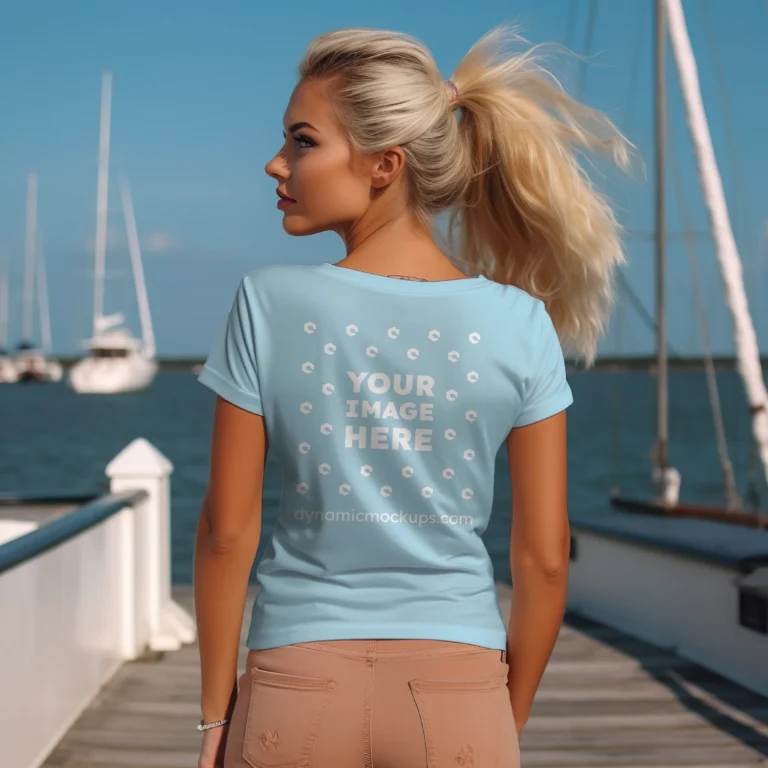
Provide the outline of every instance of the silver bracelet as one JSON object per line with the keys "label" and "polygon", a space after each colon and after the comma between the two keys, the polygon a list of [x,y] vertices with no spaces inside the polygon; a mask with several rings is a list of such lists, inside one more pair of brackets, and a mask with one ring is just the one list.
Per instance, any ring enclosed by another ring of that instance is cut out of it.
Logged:
{"label": "silver bracelet", "polygon": [[202,719],[196,727],[198,731],[203,731],[224,725],[229,721],[226,718],[224,719],[205,724]]}

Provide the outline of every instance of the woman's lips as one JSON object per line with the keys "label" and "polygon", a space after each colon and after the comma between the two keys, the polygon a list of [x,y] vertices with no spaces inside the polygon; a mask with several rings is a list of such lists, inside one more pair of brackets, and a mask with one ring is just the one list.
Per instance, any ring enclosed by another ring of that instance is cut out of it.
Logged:
{"label": "woman's lips", "polygon": [[277,205],[278,209],[282,210],[296,202],[295,200],[284,195],[278,191],[278,195],[279,199]]}

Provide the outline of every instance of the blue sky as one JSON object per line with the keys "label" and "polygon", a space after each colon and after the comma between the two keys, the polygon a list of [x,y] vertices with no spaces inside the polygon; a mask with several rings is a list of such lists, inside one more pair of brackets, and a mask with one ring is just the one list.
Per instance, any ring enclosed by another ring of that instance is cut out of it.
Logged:
{"label": "blue sky", "polygon": [[[368,4],[343,0],[296,4],[151,0],[64,3],[0,1],[0,260],[5,253],[11,268],[11,344],[20,334],[26,180],[29,171],[38,173],[40,241],[46,258],[55,353],[73,355],[90,332],[101,70],[113,70],[112,151],[106,312],[124,311],[136,332],[139,327],[115,171],[122,168],[131,184],[160,356],[204,356],[227,310],[240,276],[258,264],[336,262],[344,256],[341,242],[331,234],[295,239],[283,234],[273,186],[262,167],[281,145],[282,116],[303,50],[313,35],[345,25],[390,28],[416,34],[431,48],[445,78],[480,35],[502,22],[516,22],[532,42],[566,39],[571,0],[491,0],[453,5],[430,0]],[[766,73],[768,69],[768,8],[763,0],[684,0],[689,29],[698,62],[705,104],[750,290],[752,312],[762,350],[768,354],[768,205],[764,188],[768,172]],[[610,171],[596,180],[616,202],[627,236],[630,264],[625,277],[648,309],[653,311],[652,33],[651,0],[599,0],[585,99],[610,114],[638,148],[645,164],[629,179]],[[732,353],[731,328],[697,179],[672,57],[668,51],[670,150],[678,159],[697,249],[714,350]],[[697,354],[702,349],[673,178],[669,173],[669,342],[674,352]],[[623,299],[601,352],[644,355],[654,350],[653,336],[635,310]],[[586,29],[589,1],[579,0],[570,44],[581,51]],[[577,61],[555,69],[569,87],[578,88],[580,73]],[[636,84],[631,85],[634,50],[639,50]],[[728,113],[718,88],[719,76],[727,93]]]}

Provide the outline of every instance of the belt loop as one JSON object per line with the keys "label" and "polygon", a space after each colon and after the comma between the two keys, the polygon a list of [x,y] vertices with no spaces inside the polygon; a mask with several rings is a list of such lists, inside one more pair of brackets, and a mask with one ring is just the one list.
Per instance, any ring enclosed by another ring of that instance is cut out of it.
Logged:
{"label": "belt loop", "polygon": [[506,663],[507,657],[507,652],[506,650],[502,650],[501,653],[501,659],[502,663]]}

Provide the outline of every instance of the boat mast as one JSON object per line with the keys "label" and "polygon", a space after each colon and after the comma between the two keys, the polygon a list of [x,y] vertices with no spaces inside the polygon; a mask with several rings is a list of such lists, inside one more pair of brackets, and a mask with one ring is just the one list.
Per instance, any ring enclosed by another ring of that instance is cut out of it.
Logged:
{"label": "boat mast", "polygon": [[43,352],[49,354],[52,352],[52,345],[50,315],[47,286],[47,279],[45,267],[44,255],[42,247],[38,247],[37,256],[37,280],[38,294],[39,316],[41,339],[41,347]]}
{"label": "boat mast", "polygon": [[33,328],[33,303],[35,254],[36,219],[37,197],[37,177],[35,173],[29,173],[27,181],[26,239],[25,244],[25,276],[23,306],[23,317],[22,338],[23,342],[31,343]]}
{"label": "boat mast", "polygon": [[120,183],[122,204],[132,265],[142,332],[142,345],[144,355],[148,358],[154,358],[155,352],[155,343],[147,292],[143,269],[138,234],[130,189],[126,178],[121,178]]}
{"label": "boat mast", "polygon": [[709,215],[717,257],[725,290],[726,303],[732,315],[737,368],[742,378],[752,418],[753,435],[768,481],[768,394],[764,383],[755,329],[749,312],[740,258],[731,227],[721,178],[718,169],[702,99],[696,63],[692,49],[680,0],[665,0],[665,8],[669,25],[671,43],[679,74],[689,129],[691,134],[705,204]]}
{"label": "boat mast", "polygon": [[8,350],[8,339],[7,335],[8,327],[9,303],[9,270],[7,257],[4,257],[0,263],[0,350]]}
{"label": "boat mast", "polygon": [[663,475],[667,467],[668,411],[668,388],[667,337],[665,303],[666,225],[665,173],[666,165],[666,72],[665,68],[666,28],[663,0],[655,0],[655,170],[656,178],[655,213],[656,294],[657,338],[657,440],[656,463],[659,474]]}
{"label": "boat mast", "polygon": [[111,102],[112,73],[106,70],[102,76],[101,108],[98,169],[97,196],[97,216],[95,236],[95,267],[93,321],[93,336],[98,335],[100,328],[100,320],[103,315],[104,293],[105,259],[107,228],[108,185]]}

